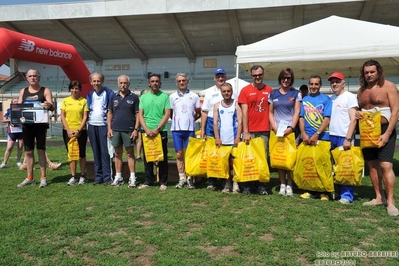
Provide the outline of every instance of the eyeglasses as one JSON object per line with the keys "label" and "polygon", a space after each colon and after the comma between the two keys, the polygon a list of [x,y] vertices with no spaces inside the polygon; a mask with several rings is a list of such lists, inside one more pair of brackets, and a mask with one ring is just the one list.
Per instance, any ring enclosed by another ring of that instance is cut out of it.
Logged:
{"label": "eyeglasses", "polygon": [[177,80],[177,83],[183,83],[187,81],[188,80],[185,79],[181,80]]}
{"label": "eyeglasses", "polygon": [[264,76],[263,75],[263,73],[261,74],[251,74],[251,76],[255,78],[260,77]]}
{"label": "eyeglasses", "polygon": [[293,78],[291,77],[282,77],[281,80],[291,80]]}

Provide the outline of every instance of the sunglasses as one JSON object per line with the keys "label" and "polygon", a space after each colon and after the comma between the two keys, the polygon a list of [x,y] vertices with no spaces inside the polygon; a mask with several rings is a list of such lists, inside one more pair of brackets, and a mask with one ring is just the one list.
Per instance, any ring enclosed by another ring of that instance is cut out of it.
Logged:
{"label": "sunglasses", "polygon": [[261,74],[251,74],[251,76],[255,78],[260,77],[264,76],[263,75],[263,73]]}
{"label": "sunglasses", "polygon": [[293,78],[291,77],[282,77],[281,80],[291,80]]}

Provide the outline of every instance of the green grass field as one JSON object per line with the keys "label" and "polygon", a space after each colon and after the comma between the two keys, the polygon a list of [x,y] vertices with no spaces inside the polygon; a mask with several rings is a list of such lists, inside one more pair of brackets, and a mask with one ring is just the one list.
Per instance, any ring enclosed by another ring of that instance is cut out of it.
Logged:
{"label": "green grass field", "polygon": [[[301,191],[294,188],[295,196],[291,198],[278,195],[279,184],[276,172],[272,172],[272,177],[268,187],[269,196],[223,194],[219,191],[207,191],[205,181],[200,182],[195,190],[184,189],[178,190],[170,183],[167,191],[159,191],[158,186],[143,190],[130,189],[125,185],[118,187],[94,186],[90,184],[68,187],[66,183],[70,177],[66,153],[64,146],[54,146],[48,141],[48,152],[52,160],[62,162],[61,169],[48,172],[48,186],[40,190],[39,186],[19,188],[15,186],[26,177],[26,172],[19,171],[15,165],[15,149],[6,169],[0,169],[1,182],[0,187],[0,265],[323,265],[334,263],[329,265],[399,265],[399,217],[388,217],[385,207],[363,207],[362,203],[371,199],[374,194],[368,175],[364,178],[363,186],[356,188],[356,202],[347,206],[335,201],[325,202],[313,199],[305,200],[299,198]],[[137,172],[139,184],[144,182],[143,165],[138,163]],[[395,172],[399,174],[399,151],[395,156]],[[0,145],[0,159],[4,156],[5,145]],[[399,189],[397,184],[395,194],[399,206]],[[36,164],[35,177],[41,176]],[[87,157],[92,157],[89,149]],[[380,251],[392,253],[376,253]]]}

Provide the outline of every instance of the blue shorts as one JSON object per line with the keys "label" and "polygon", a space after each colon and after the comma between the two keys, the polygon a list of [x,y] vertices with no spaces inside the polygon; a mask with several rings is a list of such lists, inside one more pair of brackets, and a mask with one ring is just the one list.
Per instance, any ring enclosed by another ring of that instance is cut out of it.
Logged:
{"label": "blue shorts", "polygon": [[172,134],[174,146],[175,150],[178,151],[182,150],[187,147],[189,139],[189,137],[194,137],[195,133],[194,131],[172,131]]}
{"label": "blue shorts", "polygon": [[22,132],[20,133],[8,133],[8,140],[12,140],[14,142],[18,140],[23,140],[23,134]]}
{"label": "blue shorts", "polygon": [[206,125],[205,130],[205,135],[208,136],[214,137],[215,136],[214,131],[214,127],[213,122],[214,124],[214,119],[211,117],[207,117]]}
{"label": "blue shorts", "polygon": [[330,135],[331,150],[332,150],[337,147],[342,146],[344,142],[346,137],[336,136],[334,136]]}

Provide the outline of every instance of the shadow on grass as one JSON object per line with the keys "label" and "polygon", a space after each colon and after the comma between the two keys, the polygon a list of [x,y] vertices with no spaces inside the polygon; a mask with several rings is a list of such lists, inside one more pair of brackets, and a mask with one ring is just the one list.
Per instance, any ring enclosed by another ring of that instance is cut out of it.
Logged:
{"label": "shadow on grass", "polygon": [[67,183],[71,177],[71,175],[69,174],[67,175],[58,175],[55,177],[51,179],[51,183]]}

